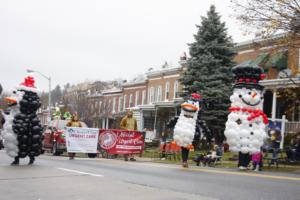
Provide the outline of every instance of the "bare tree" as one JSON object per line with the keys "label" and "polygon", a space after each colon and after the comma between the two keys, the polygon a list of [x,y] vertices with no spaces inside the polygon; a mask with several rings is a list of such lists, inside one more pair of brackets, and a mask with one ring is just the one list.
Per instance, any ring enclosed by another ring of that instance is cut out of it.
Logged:
{"label": "bare tree", "polygon": [[282,32],[288,32],[290,37],[300,37],[300,0],[231,0],[237,18],[246,28],[248,32],[254,28],[256,32],[259,32],[263,37],[268,37],[277,33]]}

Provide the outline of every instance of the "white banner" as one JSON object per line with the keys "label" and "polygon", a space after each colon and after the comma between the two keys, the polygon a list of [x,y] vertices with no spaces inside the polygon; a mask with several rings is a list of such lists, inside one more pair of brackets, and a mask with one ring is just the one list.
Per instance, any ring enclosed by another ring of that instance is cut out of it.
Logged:
{"label": "white banner", "polygon": [[67,152],[82,153],[97,153],[98,138],[99,134],[99,129],[93,128],[86,128],[70,127],[66,127],[65,132],[66,140]]}

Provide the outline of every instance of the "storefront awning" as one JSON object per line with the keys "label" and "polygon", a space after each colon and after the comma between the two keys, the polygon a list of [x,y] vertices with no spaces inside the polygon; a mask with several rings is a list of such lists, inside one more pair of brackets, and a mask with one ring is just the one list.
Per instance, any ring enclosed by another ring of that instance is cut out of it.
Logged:
{"label": "storefront awning", "polygon": [[268,69],[268,68],[272,67],[278,69],[280,71],[286,69],[287,69],[287,64],[288,52],[286,49],[285,51],[281,51],[276,53],[272,55],[271,56],[268,60],[264,66]]}
{"label": "storefront awning", "polygon": [[259,66],[264,66],[264,64],[268,61],[269,57],[269,54],[267,53],[263,53],[259,55],[252,63]]}
{"label": "storefront awning", "polygon": [[171,101],[168,101],[164,102],[158,102],[154,103],[156,107],[166,107],[164,108],[176,107],[177,105],[175,102]]}
{"label": "storefront awning", "polygon": [[255,60],[247,60],[242,63],[241,63],[236,66],[245,65],[253,65],[258,66],[264,69],[264,71],[268,71],[269,68],[275,68],[279,71],[286,69],[287,69],[288,66],[287,65],[288,51],[286,50],[282,51],[280,51],[270,55],[269,53],[263,53],[258,56],[257,56]]}

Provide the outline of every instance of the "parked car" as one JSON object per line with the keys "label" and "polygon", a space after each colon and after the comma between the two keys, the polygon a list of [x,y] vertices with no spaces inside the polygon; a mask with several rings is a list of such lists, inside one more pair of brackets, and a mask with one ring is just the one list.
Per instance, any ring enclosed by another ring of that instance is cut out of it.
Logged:
{"label": "parked car", "polygon": [[[52,120],[46,128],[43,134],[44,138],[43,143],[43,150],[50,150],[53,155],[60,155],[64,152],[66,152],[66,144],[64,130],[68,121],[69,120]],[[80,122],[83,128],[88,126],[83,122]]]}

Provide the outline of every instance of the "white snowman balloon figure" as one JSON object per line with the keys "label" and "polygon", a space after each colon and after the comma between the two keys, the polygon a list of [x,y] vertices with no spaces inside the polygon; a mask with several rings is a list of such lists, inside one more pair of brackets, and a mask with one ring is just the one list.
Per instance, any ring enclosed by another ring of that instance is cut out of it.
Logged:
{"label": "white snowman balloon figure", "polygon": [[19,102],[22,97],[23,93],[18,91],[14,91],[12,96],[4,98],[7,103],[8,103],[9,111],[10,112],[4,113],[5,122],[3,128],[3,133],[4,145],[6,152],[10,157],[14,157],[17,156],[19,151],[18,146],[17,134],[15,134],[12,128],[13,121],[15,116],[19,111]]}
{"label": "white snowman balloon figure", "polygon": [[198,100],[200,99],[200,95],[195,93],[191,94],[191,99],[181,104],[181,113],[178,119],[174,129],[174,139],[177,145],[181,146],[182,147],[187,148],[192,144],[194,137],[195,133],[196,123],[198,115],[199,108],[199,104]]}
{"label": "white snowman balloon figure", "polygon": [[265,74],[262,73],[262,69],[257,66],[244,65],[233,68],[232,72],[234,73],[236,81],[234,87],[233,94],[230,98],[231,102],[230,113],[228,116],[228,120],[226,123],[226,128],[224,133],[227,139],[227,142],[231,151],[236,152],[240,152],[244,154],[251,154],[259,152],[263,144],[264,139],[267,135],[265,129],[268,122],[267,116],[262,112],[263,106],[263,86],[258,84],[259,80],[265,79]]}
{"label": "white snowman balloon figure", "polygon": [[193,93],[190,99],[182,104],[181,105],[181,113],[178,119],[174,129],[174,141],[175,141],[177,145],[181,146],[182,152],[181,150],[182,158],[182,165],[184,168],[188,167],[188,163],[187,161],[190,148],[192,148],[192,143],[194,139],[195,135],[196,124],[197,122],[199,109],[200,109],[199,105],[199,101],[201,97],[199,94]]}

